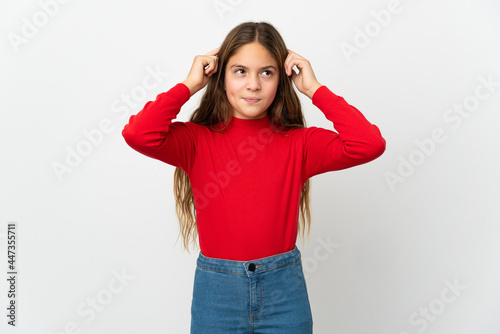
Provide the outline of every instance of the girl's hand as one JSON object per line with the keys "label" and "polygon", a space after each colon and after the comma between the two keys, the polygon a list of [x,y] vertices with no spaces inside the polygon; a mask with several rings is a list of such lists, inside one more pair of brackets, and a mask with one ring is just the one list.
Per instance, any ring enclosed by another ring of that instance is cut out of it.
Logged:
{"label": "girl's hand", "polygon": [[217,53],[219,52],[220,47],[211,51],[205,55],[197,55],[194,60],[190,71],[187,78],[182,82],[190,89],[191,96],[200,90],[205,87],[208,82],[209,78],[217,71],[218,63]]}
{"label": "girl's hand", "polygon": [[[284,66],[285,71],[288,76],[292,75],[292,79],[298,90],[312,99],[312,97],[317,89],[322,86],[317,80],[310,64],[308,60],[297,54],[288,49],[289,53],[285,61]],[[299,70],[299,73],[296,73],[293,69],[294,64]]]}

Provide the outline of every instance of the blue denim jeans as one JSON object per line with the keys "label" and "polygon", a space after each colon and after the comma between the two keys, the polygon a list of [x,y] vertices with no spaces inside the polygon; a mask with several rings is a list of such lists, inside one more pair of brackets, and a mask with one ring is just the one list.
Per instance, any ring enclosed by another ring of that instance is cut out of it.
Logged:
{"label": "blue denim jeans", "polygon": [[195,274],[191,313],[191,334],[221,334],[225,333],[238,334],[246,333],[251,334],[311,334],[313,325],[312,316],[302,265],[300,252],[296,245],[293,250],[267,257],[248,261],[237,261],[207,257],[199,252]]}

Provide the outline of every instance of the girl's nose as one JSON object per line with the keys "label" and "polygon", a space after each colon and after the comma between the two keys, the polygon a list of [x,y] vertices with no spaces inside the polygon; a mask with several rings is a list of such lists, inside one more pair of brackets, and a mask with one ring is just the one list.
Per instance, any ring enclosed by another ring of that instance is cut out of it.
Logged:
{"label": "girl's nose", "polygon": [[257,75],[250,75],[247,77],[246,84],[246,88],[249,90],[256,90],[260,89],[260,81]]}

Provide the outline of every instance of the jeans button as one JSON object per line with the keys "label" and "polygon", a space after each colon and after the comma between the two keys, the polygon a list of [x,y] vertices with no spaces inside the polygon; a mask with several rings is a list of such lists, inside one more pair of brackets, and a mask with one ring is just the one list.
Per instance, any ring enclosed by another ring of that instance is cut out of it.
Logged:
{"label": "jeans button", "polygon": [[253,271],[257,268],[256,267],[254,263],[250,263],[248,267],[248,270]]}

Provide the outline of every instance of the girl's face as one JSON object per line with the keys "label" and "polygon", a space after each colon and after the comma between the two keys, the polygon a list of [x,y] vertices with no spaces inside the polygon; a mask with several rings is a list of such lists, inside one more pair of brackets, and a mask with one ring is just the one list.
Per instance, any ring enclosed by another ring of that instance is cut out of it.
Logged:
{"label": "girl's face", "polygon": [[234,53],[228,61],[225,72],[225,88],[228,99],[232,107],[232,113],[233,117],[245,119],[257,118],[264,118],[267,114],[267,110],[274,100],[278,86],[279,80],[279,71],[277,63],[273,57],[266,48],[257,42],[252,42],[241,47]]}

